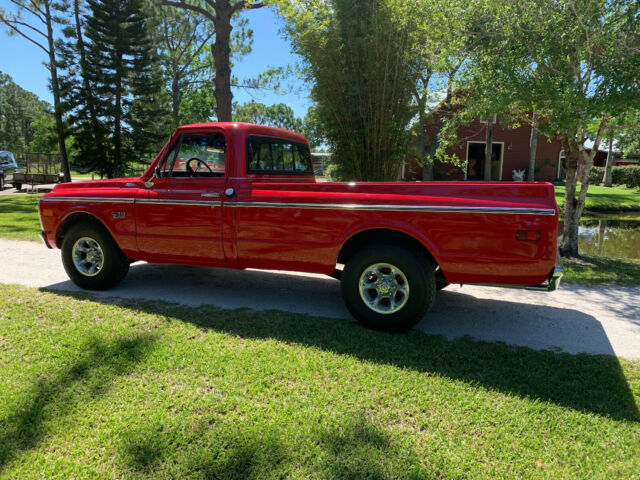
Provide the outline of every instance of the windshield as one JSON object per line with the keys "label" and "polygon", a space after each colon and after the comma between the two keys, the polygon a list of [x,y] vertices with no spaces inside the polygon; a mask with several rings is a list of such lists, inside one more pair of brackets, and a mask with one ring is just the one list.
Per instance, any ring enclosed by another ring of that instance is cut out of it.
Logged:
{"label": "windshield", "polygon": [[12,153],[7,151],[1,151],[0,154],[0,163],[5,163],[3,164],[10,163],[15,163],[15,161],[14,157]]}

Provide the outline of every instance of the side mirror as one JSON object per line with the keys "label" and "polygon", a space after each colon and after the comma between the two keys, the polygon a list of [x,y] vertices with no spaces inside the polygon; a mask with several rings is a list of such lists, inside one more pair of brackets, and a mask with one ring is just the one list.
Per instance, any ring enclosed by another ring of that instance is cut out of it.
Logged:
{"label": "side mirror", "polygon": [[154,170],[154,172],[150,179],[144,183],[144,186],[149,189],[153,187],[155,183],[154,184],[154,179],[158,179],[162,178],[162,172],[159,167],[158,165]]}

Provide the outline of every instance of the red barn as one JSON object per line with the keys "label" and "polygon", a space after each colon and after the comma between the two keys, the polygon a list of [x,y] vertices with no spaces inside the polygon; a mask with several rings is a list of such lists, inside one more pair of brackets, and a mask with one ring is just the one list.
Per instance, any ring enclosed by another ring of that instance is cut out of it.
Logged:
{"label": "red barn", "polygon": [[[461,168],[448,164],[443,164],[437,161],[434,167],[434,180],[483,180],[485,153],[486,123],[476,119],[468,125],[458,127],[458,145],[447,150],[447,154],[456,156],[461,160],[466,161],[466,166]],[[531,127],[526,125],[510,129],[495,123],[493,129],[492,180],[513,181],[513,170],[522,170],[527,171],[529,162]],[[563,154],[563,148],[557,139],[550,140],[539,133],[537,141],[535,180],[544,181],[554,181],[564,176],[560,164]],[[404,168],[404,180],[422,180],[423,176],[422,167],[414,160],[410,160]],[[434,138],[437,131],[438,111],[425,126],[428,140]]]}

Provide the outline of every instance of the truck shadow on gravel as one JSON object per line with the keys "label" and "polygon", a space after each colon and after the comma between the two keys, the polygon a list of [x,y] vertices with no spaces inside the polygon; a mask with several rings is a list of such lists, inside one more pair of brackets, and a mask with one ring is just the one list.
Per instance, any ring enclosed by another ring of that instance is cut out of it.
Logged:
{"label": "truck shadow on gravel", "polygon": [[[188,306],[156,300],[140,300],[91,295],[92,300],[108,304],[116,303],[131,310],[160,315],[197,326],[246,338],[270,339],[306,345],[343,355],[431,374],[436,374],[501,392],[539,400],[620,420],[640,422],[639,411],[618,359],[612,355],[571,354],[513,346],[505,343],[477,341],[468,336],[449,340],[441,336],[414,332],[393,335],[368,330],[349,320],[330,319],[273,310],[222,309],[212,305]],[[468,309],[493,311],[501,301],[476,299],[469,304]],[[595,330],[600,324],[590,315],[573,311],[574,320]],[[538,306],[538,315],[557,317],[561,309],[545,306]],[[77,293],[61,292],[58,284],[45,290],[75,297]],[[466,295],[456,294],[447,300],[460,305]],[[601,341],[606,342],[606,334],[601,330]]]}

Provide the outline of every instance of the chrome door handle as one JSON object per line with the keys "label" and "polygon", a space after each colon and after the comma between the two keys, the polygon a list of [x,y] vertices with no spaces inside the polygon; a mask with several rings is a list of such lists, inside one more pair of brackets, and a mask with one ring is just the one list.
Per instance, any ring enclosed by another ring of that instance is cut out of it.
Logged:
{"label": "chrome door handle", "polygon": [[222,195],[219,193],[204,193],[200,195],[203,197],[214,198],[220,197]]}

